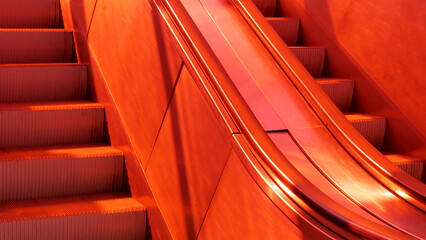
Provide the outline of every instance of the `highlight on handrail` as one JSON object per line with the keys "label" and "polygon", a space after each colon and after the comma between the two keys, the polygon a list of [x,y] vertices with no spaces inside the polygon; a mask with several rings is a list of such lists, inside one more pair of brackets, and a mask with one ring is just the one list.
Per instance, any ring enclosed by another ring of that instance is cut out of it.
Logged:
{"label": "highlight on handrail", "polygon": [[[294,167],[275,145],[263,129],[226,72],[199,31],[197,27],[180,1],[166,0],[155,0],[154,2],[169,30],[181,48],[181,54],[195,81],[201,81],[201,85],[205,87],[204,92],[210,87],[214,90],[207,95],[216,95],[237,127],[245,141],[253,152],[258,162],[267,173],[263,178],[272,179],[282,191],[297,204],[312,216],[316,214],[328,219],[327,223],[320,222],[329,229],[338,228],[344,232],[348,232],[356,236],[378,239],[399,238],[410,238],[410,237],[394,229],[369,220],[345,208],[315,187],[300,173]],[[282,161],[285,168],[285,172],[277,167],[274,162],[278,160]],[[277,205],[283,204],[281,202],[273,202]],[[250,161],[248,158],[241,161]],[[306,211],[307,206],[311,211]]]}
{"label": "highlight on handrail", "polygon": [[286,50],[290,51],[278,36],[275,36],[273,28],[265,21],[262,23],[263,17],[258,11],[256,6],[249,0],[230,0],[235,6],[246,21],[250,26],[284,72],[324,124],[330,132],[354,159],[356,159],[366,170],[391,191],[423,211],[426,211],[426,190],[425,185],[404,172],[392,163],[360,135],[330,101],[319,100],[318,94],[318,87],[314,85],[314,80],[310,74],[299,69],[292,68],[290,63],[283,53]]}

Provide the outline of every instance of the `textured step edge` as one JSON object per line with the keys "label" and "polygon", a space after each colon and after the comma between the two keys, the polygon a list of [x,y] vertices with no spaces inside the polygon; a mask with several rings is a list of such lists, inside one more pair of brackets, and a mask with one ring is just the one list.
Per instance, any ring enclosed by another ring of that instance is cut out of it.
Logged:
{"label": "textured step edge", "polygon": [[146,227],[146,207],[134,199],[128,197],[121,193],[110,193],[108,194],[101,194],[81,196],[75,196],[63,198],[43,199],[24,201],[7,202],[0,204],[0,239],[8,239],[12,236],[16,239],[143,239]]}
{"label": "textured step edge", "polygon": [[345,113],[346,118],[350,121],[353,126],[374,146],[379,150],[382,146],[386,130],[386,118],[381,116],[353,113]]}
{"label": "textured step edge", "polygon": [[30,103],[0,104],[0,132],[3,132],[0,136],[0,148],[33,147],[37,146],[50,145],[80,144],[98,142],[102,141],[104,122],[104,109],[101,104],[82,102],[70,102],[64,103],[50,102],[48,103]]}
{"label": "textured step edge", "polygon": [[76,157],[101,156],[121,156],[123,155],[122,151],[118,149],[111,146],[105,145],[100,143],[98,144],[92,144],[70,145],[48,146],[35,147],[25,148],[15,148],[3,149],[0,153],[0,161],[19,160],[26,160],[65,157]]}
{"label": "textured step edge", "polygon": [[423,159],[415,158],[403,155],[397,154],[384,153],[385,156],[396,165],[410,175],[419,180],[421,180],[424,173],[423,171],[424,169],[424,161]]}
{"label": "textured step edge", "polygon": [[96,148],[60,149],[18,152],[8,152],[0,153],[0,197],[0,201],[6,201],[76,195],[120,191],[123,177],[123,153],[118,150],[111,147],[98,147]]}
{"label": "textured step edge", "polygon": [[322,73],[325,59],[325,48],[323,47],[290,47],[291,50],[314,78],[320,77]]}
{"label": "textured step edge", "polygon": [[6,1],[0,1],[2,6],[2,12],[0,9],[0,28],[17,28],[50,27],[59,27],[60,19],[60,8],[59,1],[49,1],[29,0],[21,1],[15,0],[13,1],[7,1],[7,6],[4,2]]}
{"label": "textured step edge", "polygon": [[116,192],[112,193],[106,193],[72,196],[51,198],[13,201],[3,202],[0,205],[0,211],[3,215],[0,215],[0,222],[19,221],[33,219],[40,219],[58,217],[71,216],[85,214],[97,214],[95,213],[107,214],[132,211],[146,210],[146,207],[139,203],[136,199],[132,198],[125,194],[120,192]]}
{"label": "textured step edge", "polygon": [[94,102],[86,101],[56,101],[54,102],[38,102],[6,103],[0,103],[0,111],[21,110],[43,111],[52,110],[61,110],[84,109],[103,109],[104,107],[102,104]]}
{"label": "textured step edge", "polygon": [[65,62],[71,62],[73,43],[73,36],[72,31],[65,30],[45,29],[2,29],[0,32],[0,50],[2,53],[0,56],[0,64],[23,63],[42,63]]}
{"label": "textured step edge", "polygon": [[0,67],[0,102],[13,102],[36,101],[61,101],[80,100],[85,99],[86,95],[87,81],[87,65],[67,65],[41,65]]}
{"label": "textured step edge", "polygon": [[146,211],[130,211],[110,214],[90,214],[51,218],[41,219],[33,219],[24,221],[0,222],[0,240],[14,239],[18,240],[22,239],[41,240],[55,240],[59,239],[63,240],[86,239],[118,239],[122,240],[131,239],[145,239],[146,223]]}
{"label": "textured step edge", "polygon": [[342,112],[348,112],[350,108],[352,100],[354,87],[354,81],[347,79],[334,79],[320,78],[315,79],[319,85],[323,90],[330,98]]}
{"label": "textured step edge", "polygon": [[0,64],[0,68],[13,68],[32,67],[56,67],[75,66],[85,66],[87,67],[91,64],[85,63],[67,62],[65,63],[27,63],[9,64]]}
{"label": "textured step edge", "polygon": [[299,32],[300,19],[298,18],[276,17],[267,17],[266,19],[279,35],[288,46],[295,46],[297,43]]}

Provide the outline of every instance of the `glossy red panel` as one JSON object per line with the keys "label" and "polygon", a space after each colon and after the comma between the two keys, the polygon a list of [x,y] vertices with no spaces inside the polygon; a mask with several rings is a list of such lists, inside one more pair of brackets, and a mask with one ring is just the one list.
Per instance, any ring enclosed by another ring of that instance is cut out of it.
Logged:
{"label": "glossy red panel", "polygon": [[178,73],[181,66],[181,62],[172,45],[168,42],[168,38],[161,25],[158,16],[152,11],[151,7],[147,2],[134,0],[130,1],[98,0],[88,37],[89,48],[100,66],[100,70],[106,82],[108,89],[113,97],[116,106],[123,120],[131,139],[135,145],[135,149],[142,160],[142,164],[146,167],[146,162],[153,146]]}
{"label": "glossy red panel", "polygon": [[[260,123],[265,130],[279,130],[286,129],[286,127],[275,111],[271,106],[264,94],[258,87],[252,76],[241,62],[242,59],[235,55],[230,53],[234,51],[230,45],[224,40],[222,35],[213,21],[211,21],[210,17],[201,4],[193,4],[193,2],[185,0],[186,1],[182,1],[185,6],[187,4],[191,7],[188,7],[189,13],[192,17],[198,19],[195,23],[200,25],[200,30],[207,42],[211,46],[213,51],[220,60],[221,63],[229,76],[233,81],[241,94]],[[262,78],[270,78],[270,75],[263,75]],[[242,41],[237,44],[247,45]],[[258,68],[265,67],[262,63]],[[255,56],[243,56],[250,58]]]}
{"label": "glossy red panel", "polygon": [[172,234],[174,239],[195,239],[210,202],[231,149],[230,142],[230,133],[226,133],[226,126],[217,120],[217,113],[213,113],[199,91],[196,85],[185,68],[184,68],[178,82],[172,102],[166,116],[146,171],[148,180],[159,207]]}
{"label": "glossy red panel", "polygon": [[[288,133],[271,133],[267,135],[269,135],[273,141],[283,154],[292,164],[299,172],[303,174],[306,178],[320,190],[326,194],[334,200],[340,204],[362,216],[372,221],[382,224],[378,219],[367,213],[349,199],[337,189],[320,173],[305,155],[299,148],[293,140]],[[275,161],[279,169],[285,169],[281,162]]]}
{"label": "glossy red panel", "polygon": [[[201,30],[204,35],[226,70],[250,106],[250,99],[244,93],[243,87],[253,85],[251,92],[260,92],[259,96],[265,97],[268,104],[267,107],[272,107],[273,111],[278,117],[286,128],[298,128],[320,126],[321,122],[314,116],[312,111],[306,110],[308,106],[302,99],[298,92],[294,91],[294,85],[287,78],[280,69],[276,67],[276,63],[272,56],[266,51],[264,45],[260,42],[255,34],[235,8],[224,0],[204,2],[204,6],[214,22],[213,26],[219,27],[222,33],[226,35],[227,41],[220,42],[221,36],[214,36],[211,30],[206,28]],[[231,61],[232,55],[230,57],[230,52],[234,52],[238,61]],[[249,77],[240,77],[247,73]],[[232,24],[228,23],[232,20]],[[204,25],[208,24],[203,22]]]}
{"label": "glossy red panel", "polygon": [[406,231],[421,238],[425,237],[424,227],[426,223],[426,218],[425,214],[412,205],[402,200],[396,195],[385,188],[352,159],[328,131],[325,127],[309,129],[295,129],[290,132],[301,148],[323,174],[325,176],[331,180],[333,184],[344,191],[344,193],[359,205],[377,217],[390,224]]}
{"label": "glossy red panel", "polygon": [[[61,5],[64,18],[64,26],[70,28],[74,25],[74,39],[76,46],[78,62],[90,62],[88,73],[88,98],[103,103],[105,107],[105,115],[108,132],[108,135],[105,141],[110,142],[114,147],[123,151],[126,168],[122,191],[129,193],[145,205],[147,209],[147,227],[146,231],[147,239],[171,239],[170,233],[163,219],[156,202],[153,197],[145,176],[141,162],[148,159],[137,155],[135,149],[140,149],[139,145],[146,146],[150,143],[138,141],[139,146],[134,144],[129,137],[129,130],[123,122],[126,118],[115,103],[116,98],[122,97],[119,95],[113,95],[109,88],[108,83],[104,78],[105,74],[98,67],[99,63],[86,41],[86,36],[85,32],[89,22],[88,17],[92,15],[90,11],[94,10],[95,2],[91,0],[85,1],[74,1],[62,0]],[[144,3],[138,6],[143,9],[149,9],[148,3]],[[111,30],[106,30],[106,32],[112,34]],[[114,67],[121,70],[123,67]],[[139,134],[139,131],[132,131]],[[155,42],[150,43],[155,45]],[[165,40],[167,44],[167,37]],[[143,137],[138,140],[144,139]]]}
{"label": "glossy red panel", "polygon": [[253,180],[240,161],[236,154],[232,151],[215,194],[199,235],[199,239],[284,239],[313,239],[312,236],[304,235],[302,231],[295,226],[274,204],[262,191]]}
{"label": "glossy red panel", "polygon": [[142,166],[140,157],[135,154],[135,150],[136,146],[132,144],[129,138],[128,132],[123,124],[122,119],[106,86],[104,80],[97,67],[97,63],[93,57],[90,61],[92,64],[89,70],[89,77],[92,79],[90,88],[93,90],[96,89],[93,93],[97,100],[104,103],[105,107],[105,116],[109,133],[108,140],[114,147],[120,149],[124,154],[126,173],[125,171],[126,177],[124,179],[122,191],[130,193],[135,198],[146,206],[147,210],[147,228],[146,233],[148,239],[171,239],[169,231],[164,221],[153,196],[149,186]]}

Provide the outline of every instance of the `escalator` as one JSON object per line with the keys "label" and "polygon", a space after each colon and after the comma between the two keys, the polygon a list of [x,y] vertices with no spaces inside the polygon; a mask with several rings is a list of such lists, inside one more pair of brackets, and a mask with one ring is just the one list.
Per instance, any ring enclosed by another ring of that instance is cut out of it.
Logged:
{"label": "escalator", "polygon": [[[386,118],[379,116],[362,113],[349,112],[351,105],[354,89],[354,81],[350,79],[323,77],[323,69],[326,55],[326,51],[325,47],[304,46],[297,46],[299,33],[300,22],[300,18],[280,16],[275,18],[277,1],[253,1],[271,25],[283,40],[315,79],[319,85],[336,105],[340,111],[342,111],[346,117],[359,132],[376,148],[381,151],[386,133]],[[408,156],[401,154],[393,154],[386,151],[385,156],[402,169],[412,176],[421,181],[423,175],[424,163],[423,159]]]}
{"label": "escalator", "polygon": [[[254,5],[248,1],[219,1],[202,1],[198,4],[182,1],[185,7],[214,53],[246,103],[270,138],[290,163],[294,167],[321,192],[325,193],[335,201],[334,205],[339,205],[354,213],[373,222],[367,223],[371,227],[376,223],[404,232],[408,236],[390,238],[423,238],[424,210],[424,184],[391,165],[372,145],[379,149],[383,141],[386,120],[382,117],[359,114],[342,114],[335,105],[331,105],[330,97],[337,102],[342,111],[348,111],[353,82],[349,80],[333,79],[319,79],[319,83],[327,92],[336,94],[327,97],[323,91],[319,92],[318,83],[313,84],[308,81],[321,75],[325,53],[324,48],[314,47],[301,47],[289,48],[278,40],[277,35],[270,35],[272,27],[264,20],[260,21]],[[266,157],[265,162],[274,161],[273,167],[265,163],[264,168],[277,168],[281,170],[282,178],[272,175],[280,179],[284,185],[291,168],[284,160],[275,160]],[[272,26],[280,26],[288,32],[297,33],[298,19],[281,19],[273,19]],[[421,167],[411,173],[422,171],[422,160],[414,159],[413,163]],[[257,8],[261,9],[269,1],[259,1]],[[294,43],[298,37],[285,35]],[[293,182],[288,183],[291,190],[298,185]],[[316,96],[310,98],[304,91]],[[351,122],[359,132],[355,132]],[[418,180],[422,176],[417,174]],[[400,156],[409,159],[413,158]]]}
{"label": "escalator", "polygon": [[[322,77],[325,48],[297,46],[300,20],[296,18],[273,17],[276,12],[270,1],[259,1],[270,26],[250,0],[180,0],[124,1],[108,0],[14,1],[0,0],[0,239],[342,239],[424,239],[426,222],[424,184],[414,178],[420,178],[422,160],[399,155],[410,176],[388,161],[374,146],[380,149],[386,127],[386,118],[362,114],[345,115],[361,133],[356,131],[342,113],[350,111],[353,92],[358,85],[349,79]],[[302,84],[311,90],[322,105],[309,98]],[[276,29],[290,48],[285,45],[271,26]]]}
{"label": "escalator", "polygon": [[141,203],[122,192],[124,169],[123,152],[108,145],[104,140],[104,105],[86,99],[87,79],[87,65],[73,62],[73,31],[62,28],[59,1],[0,1],[1,6],[0,17],[0,147],[0,239],[144,239],[146,216],[146,209]]}

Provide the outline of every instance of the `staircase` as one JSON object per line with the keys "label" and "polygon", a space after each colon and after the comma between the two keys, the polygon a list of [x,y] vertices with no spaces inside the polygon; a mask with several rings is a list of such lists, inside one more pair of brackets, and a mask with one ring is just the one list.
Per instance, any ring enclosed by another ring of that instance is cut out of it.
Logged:
{"label": "staircase", "polygon": [[124,172],[124,157],[121,151],[103,143],[104,125],[104,105],[86,100],[87,72],[87,65],[72,62],[73,50],[73,32],[60,27],[60,8],[58,0],[0,0],[0,181],[0,240],[15,239],[145,239],[146,209],[141,203],[121,192]]}
{"label": "staircase", "polygon": [[[324,63],[326,50],[324,47],[308,46],[297,46],[300,23],[300,19],[292,17],[275,17],[276,0],[252,0],[270,24],[277,32],[308,71],[315,79],[319,85],[357,130],[374,146],[381,150],[386,132],[386,119],[381,116],[377,116],[360,113],[353,113],[349,112],[352,100],[354,89],[354,81],[350,79],[328,78],[323,78],[322,74]],[[401,155],[383,152],[386,157],[409,174],[420,180],[422,179],[424,166],[424,160]]]}

